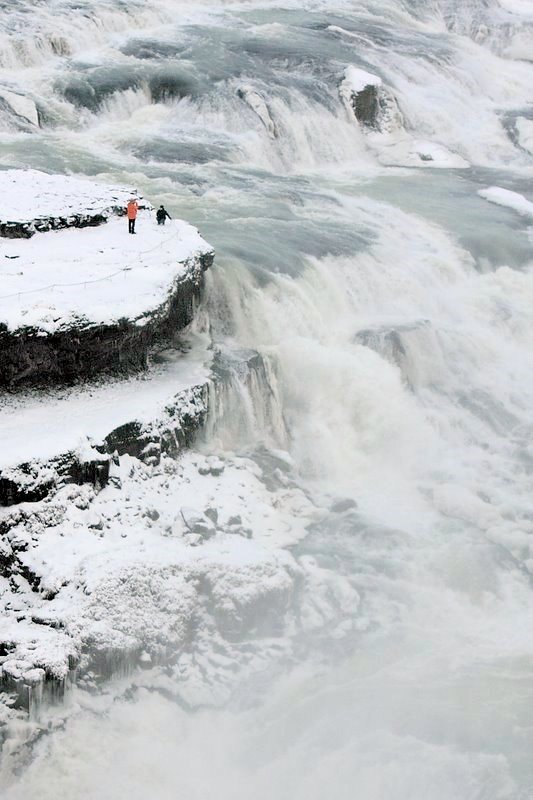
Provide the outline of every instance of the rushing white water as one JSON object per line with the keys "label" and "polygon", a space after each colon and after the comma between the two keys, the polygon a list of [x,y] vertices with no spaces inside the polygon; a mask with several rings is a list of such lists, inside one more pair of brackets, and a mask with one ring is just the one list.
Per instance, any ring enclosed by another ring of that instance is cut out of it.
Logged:
{"label": "rushing white water", "polygon": [[[70,709],[55,711],[53,732],[40,738],[19,776],[5,776],[9,800],[45,798],[258,798],[396,800],[524,800],[533,796],[533,647],[532,540],[533,274],[531,220],[479,198],[477,190],[496,184],[532,199],[533,162],[523,134],[533,116],[533,18],[526,0],[481,0],[271,3],[121,3],[117,0],[43,3],[9,3],[1,13],[0,82],[35,99],[41,118],[40,130],[19,130],[9,113],[0,142],[0,162],[135,181],[146,194],[197,224],[218,253],[207,300],[214,339],[260,350],[267,362],[268,382],[241,391],[242,431],[231,418],[213,434],[215,447],[250,447],[260,438],[289,449],[303,486],[318,499],[332,493],[356,499],[359,515],[315,526],[294,552],[316,581],[346,579],[352,591],[339,621],[351,634],[322,632],[319,642],[302,632],[301,653],[277,672],[251,680],[225,709],[190,712],[143,685],[127,696],[122,685],[95,699],[76,692]],[[397,100],[402,124],[381,133],[363,132],[341,101],[337,89],[349,64],[377,73]],[[274,418],[252,400],[268,385],[276,398]],[[304,620],[317,611],[304,593],[300,612]],[[261,99],[243,101],[241,86]]]}

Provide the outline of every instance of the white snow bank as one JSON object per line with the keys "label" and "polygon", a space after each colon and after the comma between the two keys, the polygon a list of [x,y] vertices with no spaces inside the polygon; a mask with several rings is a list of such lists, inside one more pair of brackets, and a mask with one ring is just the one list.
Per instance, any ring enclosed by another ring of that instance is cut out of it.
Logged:
{"label": "white snow bank", "polygon": [[524,216],[533,217],[533,203],[529,201],[522,195],[518,193],[498,187],[489,187],[489,188],[478,191],[478,195],[490,202],[509,208]]}
{"label": "white snow bank", "polygon": [[205,253],[211,250],[195,228],[182,221],[175,221],[159,227],[149,211],[140,211],[137,220],[137,235],[128,235],[127,218],[113,218],[106,224],[93,228],[71,228],[36,235],[30,239],[0,239],[0,320],[12,331],[25,327],[35,327],[44,333],[52,333],[77,321],[87,324],[111,324],[122,318],[141,321],[143,316],[158,309],[166,300],[176,280],[187,273],[186,260],[198,253]]}
{"label": "white snow bank", "polygon": [[352,66],[345,68],[343,85],[347,88],[351,89],[352,92],[357,93],[363,90],[368,86],[373,86],[378,87],[382,85],[382,79],[376,75],[359,68]]}
{"label": "white snow bank", "polygon": [[516,119],[516,124],[520,145],[529,152],[533,154],[533,120],[522,117]]}
{"label": "white snow bank", "polygon": [[386,166],[394,166],[417,167],[439,169],[461,169],[469,167],[469,163],[460,155],[449,150],[439,143],[423,140],[413,139],[406,131],[401,130],[386,134],[376,133],[369,134],[367,138],[369,146],[376,151],[379,162]]}
{"label": "white snow bank", "polygon": [[526,17],[533,18],[533,8],[530,0],[499,0],[499,5],[509,12]]}
{"label": "white snow bank", "polygon": [[469,166],[469,163],[459,155],[450,151],[442,145],[434,142],[419,140],[415,140],[411,147],[410,154],[416,158],[430,166],[441,168],[465,168]]}
{"label": "white snow bank", "polygon": [[[116,207],[124,207],[132,193],[130,188],[100,184],[81,178],[50,174],[35,170],[24,170],[8,169],[0,172],[0,222],[27,222],[46,217],[67,217],[78,214],[106,214]],[[22,117],[26,115],[21,103],[18,112]],[[12,98],[20,97],[11,93]],[[6,93],[2,89],[0,96]],[[29,108],[25,107],[25,111],[29,113]]]}
{"label": "white snow bank", "polygon": [[199,338],[196,346],[186,355],[170,351],[164,365],[157,370],[126,380],[64,391],[59,396],[33,393],[27,397],[8,396],[3,399],[0,408],[0,469],[31,461],[43,461],[86,445],[88,438],[97,442],[121,425],[132,421],[149,422],[158,417],[175,395],[189,387],[200,385],[207,381],[212,352],[207,349],[208,342]]}

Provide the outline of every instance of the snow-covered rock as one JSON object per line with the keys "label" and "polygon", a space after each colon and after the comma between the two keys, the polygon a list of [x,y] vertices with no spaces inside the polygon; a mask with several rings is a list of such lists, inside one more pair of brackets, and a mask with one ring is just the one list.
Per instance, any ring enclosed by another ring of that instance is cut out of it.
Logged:
{"label": "snow-covered rock", "polygon": [[379,76],[362,69],[351,66],[344,70],[344,77],[339,87],[339,95],[350,115],[355,116],[365,135],[366,144],[374,151],[380,163],[386,166],[397,166],[459,169],[469,167],[468,162],[457,153],[452,152],[439,142],[416,139],[406,129],[404,119],[393,92],[385,85]]}
{"label": "snow-covered rock", "polygon": [[198,534],[204,539],[208,539],[216,534],[216,526],[212,520],[204,514],[195,509],[188,507],[183,507],[180,512],[180,514],[186,527],[191,533]]}
{"label": "snow-covered rock", "polygon": [[[48,391],[42,396],[37,391],[5,395],[0,406],[0,506],[39,501],[64,484],[90,484],[97,490],[110,483],[119,489],[122,485],[122,475],[118,467],[118,457],[127,454],[156,467],[165,453],[175,457],[192,444],[209,419],[213,421],[220,412],[221,398],[226,397],[232,377],[231,371],[216,369],[209,338],[205,335],[187,335],[187,354],[173,348],[159,352],[147,372],[136,376],[62,389],[56,394]],[[198,454],[195,462],[198,474],[209,485],[226,470],[226,461],[218,456]],[[247,362],[237,361],[241,385],[248,385],[244,367],[255,371],[262,362],[250,358]],[[207,515],[212,519],[218,512],[213,506]],[[156,510],[152,508],[147,517],[151,519]]]}
{"label": "snow-covered rock", "polygon": [[348,66],[345,71],[344,76],[343,88],[348,89],[352,93],[358,93],[369,87],[380,87],[383,83],[382,79],[378,76],[365,70],[352,66]]}
{"label": "snow-covered rock", "polygon": [[207,458],[204,463],[200,464],[198,470],[200,475],[212,475],[217,476],[223,473],[225,467],[224,463],[220,458],[211,456]]}
{"label": "snow-covered rock", "polygon": [[492,203],[512,209],[522,216],[533,217],[533,202],[527,200],[524,196],[519,193],[502,188],[493,186],[486,189],[479,190],[478,195]]}
{"label": "snow-covered rock", "polygon": [[53,334],[73,325],[80,327],[114,325],[120,320],[129,320],[142,328],[152,315],[164,313],[164,307],[177,284],[195,272],[201,273],[212,260],[212,250],[192,226],[180,221],[160,227],[148,214],[141,212],[137,221],[138,236],[129,236],[125,221],[113,219],[101,227],[57,231],[28,240],[14,240],[3,246],[4,254],[8,256],[0,266],[2,285],[0,297],[0,322],[9,333],[33,329],[41,334]]}
{"label": "snow-covered rock", "polygon": [[[30,171],[0,171],[0,235],[7,230],[10,241],[3,246],[5,259],[0,264],[0,386],[51,384],[89,378],[102,371],[118,373],[145,368],[149,350],[156,341],[170,337],[190,323],[203,290],[204,272],[213,262],[214,253],[195,228],[178,219],[159,227],[147,207],[139,213],[136,236],[129,235],[126,221],[118,218],[131,192],[86,181]],[[34,231],[59,227],[45,235],[31,236]],[[21,238],[11,239],[14,230],[25,231]],[[32,196],[30,182],[36,185]]]}
{"label": "snow-covered rock", "polygon": [[344,77],[339,87],[339,95],[349,113],[354,115],[364,129],[385,132],[389,132],[401,128],[403,124],[403,119],[396,100],[393,94],[383,83],[382,79],[374,74],[353,66],[348,66],[344,72]]}
{"label": "snow-covered rock", "polygon": [[[28,688],[45,684],[63,686],[76,665],[79,678],[88,686],[125,669],[175,661],[179,653],[195,660],[207,654],[202,668],[204,689],[211,681],[229,686],[236,677],[236,668],[249,664],[253,652],[263,658],[273,635],[281,634],[290,621],[291,600],[302,572],[293,557],[281,547],[299,541],[317,512],[305,495],[300,492],[300,515],[294,516],[292,507],[284,514],[284,491],[267,490],[257,474],[257,466],[246,459],[232,459],[222,474],[206,480],[197,471],[197,456],[190,452],[177,462],[164,456],[157,467],[148,466],[127,455],[119,459],[120,486],[110,485],[97,494],[85,487],[66,486],[47,500],[1,511],[0,528],[7,554],[0,554],[0,641],[5,655],[0,656],[0,676],[6,689],[17,694],[21,703],[27,706],[39,696]],[[199,509],[220,508],[220,516],[229,521],[254,522],[254,538],[230,535]],[[180,655],[176,687],[178,692],[192,680],[192,662],[185,668]],[[181,508],[180,535],[168,535],[177,508]],[[253,635],[258,641],[251,650],[248,643],[242,662],[238,642]],[[199,534],[191,531],[201,523],[206,530]],[[212,643],[216,642],[216,664]]]}
{"label": "snow-covered rock", "polygon": [[388,133],[373,132],[367,136],[367,143],[375,152],[380,163],[386,166],[399,166],[438,169],[463,169],[469,167],[469,163],[459,154],[451,151],[440,143],[431,141],[416,139],[402,129]]}
{"label": "snow-covered rock", "polygon": [[252,86],[243,84],[237,90],[237,96],[245,102],[258,117],[263,124],[271,138],[277,138],[277,127],[272,119],[270,111],[264,97],[256,90]]}
{"label": "snow-covered rock", "polygon": [[35,102],[26,96],[9,90],[0,86],[0,104],[4,104],[15,116],[32,125],[39,128],[39,114]]}
{"label": "snow-covered rock", "polygon": [[[68,227],[81,227],[101,224],[112,214],[123,214],[128,200],[132,194],[132,188],[102,184],[87,179],[46,173],[36,170],[0,169],[0,236],[11,238],[29,238],[36,233]],[[150,205],[137,192],[133,192],[138,198],[140,207],[149,209]]]}

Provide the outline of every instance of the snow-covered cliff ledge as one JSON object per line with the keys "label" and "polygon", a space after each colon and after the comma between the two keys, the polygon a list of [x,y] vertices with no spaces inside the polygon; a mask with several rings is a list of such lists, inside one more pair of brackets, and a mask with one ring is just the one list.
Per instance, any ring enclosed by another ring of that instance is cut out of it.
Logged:
{"label": "snow-covered cliff ledge", "polygon": [[157,464],[162,453],[177,454],[181,448],[189,443],[204,423],[206,416],[212,353],[207,336],[199,336],[189,342],[190,351],[186,354],[171,349],[160,354],[147,372],[122,379],[107,380],[53,391],[10,394],[0,398],[0,507],[38,501],[51,495],[60,485],[89,483],[98,490],[108,483],[114,459],[124,454],[137,457],[146,463]]}
{"label": "snow-covered cliff ledge", "polygon": [[[352,609],[359,599],[346,585],[318,593],[314,584],[318,568],[311,559],[304,568],[286,548],[301,541],[308,526],[329,511],[315,506],[293,478],[288,456],[260,449],[253,460],[230,453],[186,451],[202,428],[217,431],[217,425],[265,405],[265,417],[283,424],[274,407],[276,394],[262,358],[254,351],[214,352],[208,335],[188,332],[187,348],[157,347],[146,371],[58,387],[53,384],[107,370],[116,373],[143,360],[148,349],[190,321],[203,286],[204,271],[213,261],[213,252],[194,229],[180,221],[158,228],[148,210],[140,212],[136,236],[129,236],[125,219],[106,212],[99,225],[80,226],[78,215],[53,217],[64,221],[30,237],[0,239],[2,284],[0,303],[0,369],[5,387],[21,387],[21,391],[0,391],[0,744],[20,729],[30,741],[49,725],[43,705],[60,699],[73,682],[87,695],[111,678],[141,670],[183,704],[194,706],[225,701],[248,675],[274,666],[297,646],[300,628],[320,636],[323,627],[333,628],[347,602]],[[303,591],[311,597],[303,617],[294,613],[294,598]],[[28,709],[33,723],[18,727]],[[22,387],[49,383],[46,390]],[[29,210],[24,222],[36,228]]]}
{"label": "snow-covered cliff ledge", "polygon": [[[27,238],[5,239],[1,245],[4,257],[0,262],[0,386],[14,388],[24,385],[40,385],[89,378],[103,371],[122,372],[145,367],[148,349],[155,343],[190,324],[203,287],[203,273],[213,262],[214,252],[193,227],[182,221],[172,221],[159,227],[149,208],[140,206],[136,236],[129,235],[126,220],[119,217],[131,192],[77,179],[46,176],[42,173],[8,171],[0,174],[0,226],[28,226],[28,232],[39,228],[35,206],[49,227],[47,231]],[[31,177],[36,181],[36,194],[30,194],[28,184]]]}
{"label": "snow-covered cliff ledge", "polygon": [[[100,225],[113,215],[122,215],[132,191],[127,187],[101,184],[82,178],[50,174],[35,170],[0,169],[0,236],[8,238],[31,238],[35,233],[66,228]],[[149,209],[151,205],[139,196],[139,207]]]}

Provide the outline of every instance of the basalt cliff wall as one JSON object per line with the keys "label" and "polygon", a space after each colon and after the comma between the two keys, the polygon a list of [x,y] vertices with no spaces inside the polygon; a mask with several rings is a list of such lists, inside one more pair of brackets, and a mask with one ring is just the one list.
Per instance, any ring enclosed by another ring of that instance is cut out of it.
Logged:
{"label": "basalt cliff wall", "polygon": [[145,368],[150,348],[168,339],[191,323],[203,293],[205,281],[204,273],[213,264],[214,256],[213,250],[190,256],[184,264],[184,272],[174,281],[164,304],[136,319],[120,319],[114,324],[96,325],[80,319],[68,326],[48,335],[32,327],[20,328],[13,332],[0,322],[0,387],[11,390],[23,387],[39,387],[90,379],[102,373],[123,374]]}

